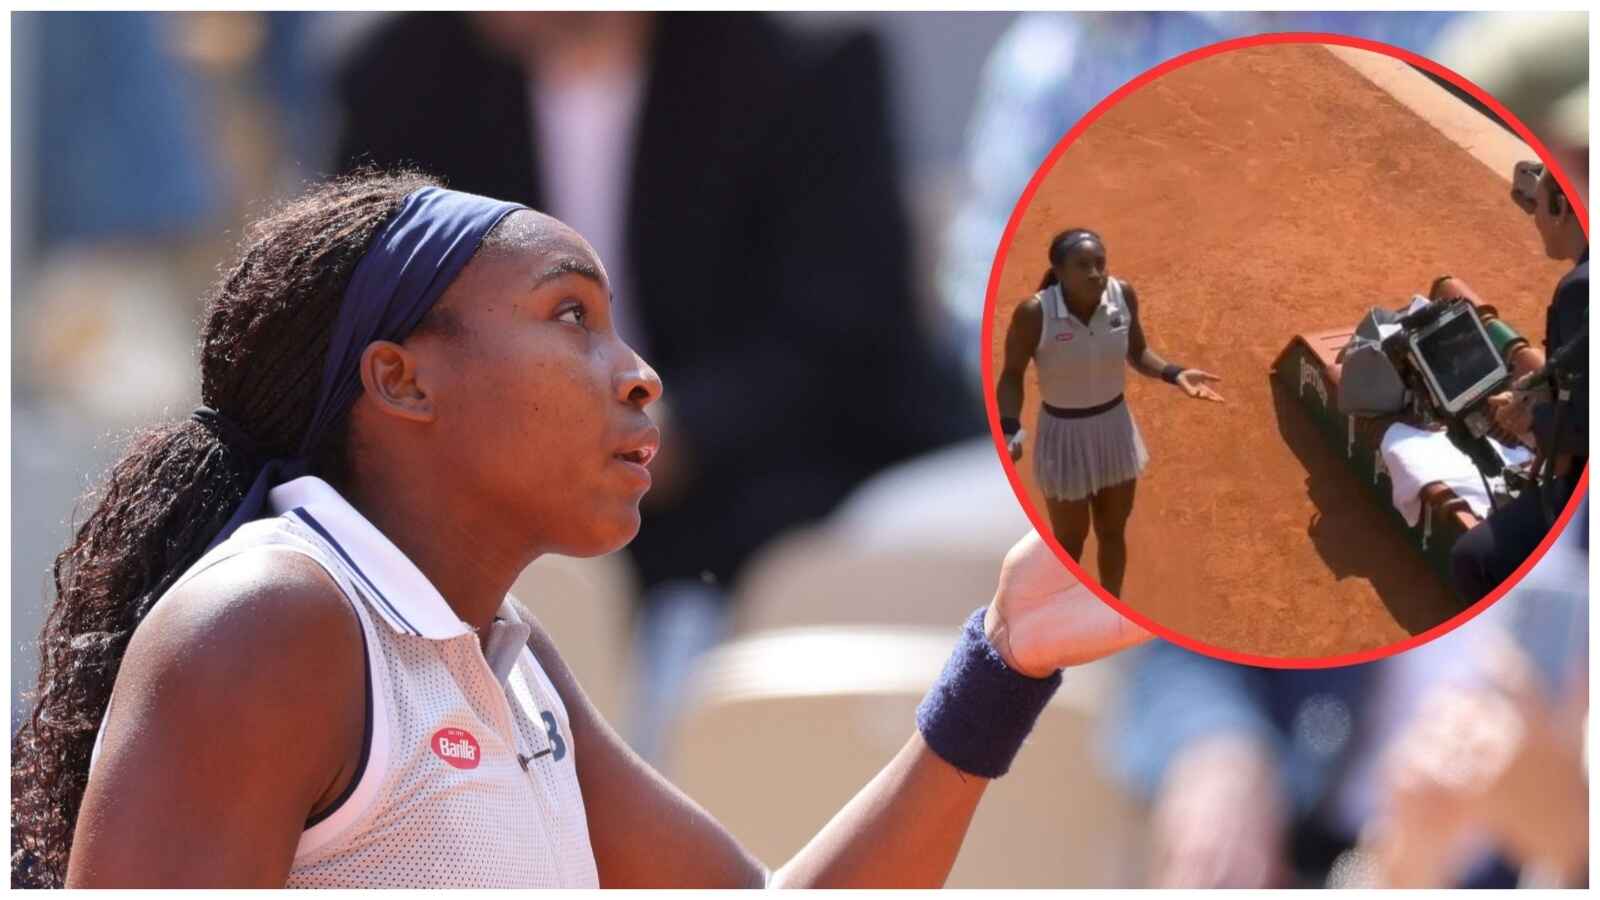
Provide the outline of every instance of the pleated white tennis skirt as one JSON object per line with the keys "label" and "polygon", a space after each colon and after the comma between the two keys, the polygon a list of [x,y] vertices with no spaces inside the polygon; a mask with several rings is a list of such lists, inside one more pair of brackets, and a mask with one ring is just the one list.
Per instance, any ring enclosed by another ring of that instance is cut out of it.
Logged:
{"label": "pleated white tennis skirt", "polygon": [[1034,468],[1037,483],[1048,498],[1058,500],[1082,500],[1103,489],[1138,478],[1148,463],[1149,454],[1125,401],[1110,409],[1092,416],[1077,418],[1061,417],[1041,408],[1037,421],[1038,434],[1034,446]]}

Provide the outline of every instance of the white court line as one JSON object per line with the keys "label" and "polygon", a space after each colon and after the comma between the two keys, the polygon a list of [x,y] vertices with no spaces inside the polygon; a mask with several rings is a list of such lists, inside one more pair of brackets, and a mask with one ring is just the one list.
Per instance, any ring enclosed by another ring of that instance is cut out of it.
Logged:
{"label": "white court line", "polygon": [[1538,160],[1537,154],[1513,134],[1498,125],[1403,61],[1382,54],[1343,45],[1323,45],[1327,50],[1420,117],[1447,138],[1465,150],[1509,183],[1515,163],[1522,160]]}

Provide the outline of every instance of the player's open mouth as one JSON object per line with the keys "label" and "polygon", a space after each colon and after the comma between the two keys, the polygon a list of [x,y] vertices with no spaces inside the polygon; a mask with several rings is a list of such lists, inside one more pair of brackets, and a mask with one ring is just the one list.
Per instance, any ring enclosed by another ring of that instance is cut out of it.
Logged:
{"label": "player's open mouth", "polygon": [[658,451],[660,440],[660,432],[655,426],[651,425],[629,436],[623,443],[623,448],[613,453],[613,458],[623,462],[647,468]]}
{"label": "player's open mouth", "polygon": [[647,467],[656,453],[656,448],[647,446],[635,450],[614,454],[614,458]]}

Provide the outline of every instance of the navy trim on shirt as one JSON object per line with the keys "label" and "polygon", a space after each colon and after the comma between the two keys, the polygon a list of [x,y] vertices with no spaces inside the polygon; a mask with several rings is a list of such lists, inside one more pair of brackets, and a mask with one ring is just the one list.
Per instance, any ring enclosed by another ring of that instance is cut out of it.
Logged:
{"label": "navy trim on shirt", "polygon": [[323,537],[370,590],[387,611],[398,620],[407,631],[416,636],[421,636],[420,630],[410,623],[384,595],[331,534],[303,507],[298,507],[290,511]]}
{"label": "navy trim on shirt", "polygon": [[[304,828],[308,830],[326,819],[341,808],[352,796],[363,778],[368,764],[374,732],[373,723],[373,701],[372,662],[365,632],[366,628],[360,622],[359,610],[357,611],[358,623],[363,642],[364,684],[364,730],[362,748],[358,764],[350,781],[329,806],[306,820]],[[354,607],[356,600],[347,596],[347,601]]]}

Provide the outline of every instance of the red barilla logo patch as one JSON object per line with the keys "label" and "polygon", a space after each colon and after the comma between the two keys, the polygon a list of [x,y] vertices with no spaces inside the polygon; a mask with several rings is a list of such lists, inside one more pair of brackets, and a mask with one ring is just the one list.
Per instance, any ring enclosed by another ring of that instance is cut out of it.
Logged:
{"label": "red barilla logo patch", "polygon": [[1074,333],[1070,331],[1065,331],[1057,334],[1055,338],[1056,342],[1068,342],[1074,340]]}
{"label": "red barilla logo patch", "polygon": [[448,764],[458,769],[472,769],[478,766],[481,756],[481,749],[477,740],[468,732],[460,728],[448,727],[436,732],[430,740],[430,746],[433,752]]}

